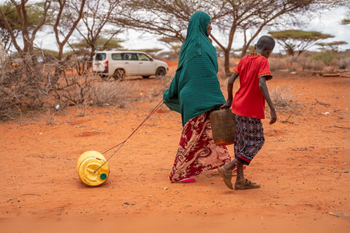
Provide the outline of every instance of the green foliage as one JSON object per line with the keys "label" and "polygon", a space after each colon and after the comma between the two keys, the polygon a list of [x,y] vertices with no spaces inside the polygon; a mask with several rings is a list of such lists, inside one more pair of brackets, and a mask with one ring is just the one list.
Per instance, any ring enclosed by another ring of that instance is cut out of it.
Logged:
{"label": "green foliage", "polygon": [[325,49],[328,48],[333,51],[336,52],[340,51],[339,50],[339,46],[349,44],[345,41],[333,41],[335,42],[323,43],[317,43],[315,44],[321,46],[321,49]]}
{"label": "green foliage", "polygon": [[[346,25],[350,24],[350,11],[348,11],[346,18],[345,18],[341,21],[341,25]],[[350,8],[350,3],[349,5],[349,10]]]}
{"label": "green foliage", "polygon": [[97,50],[108,50],[119,49],[124,48],[119,44],[125,41],[124,40],[118,39],[113,39],[109,40],[105,38],[99,38],[97,41],[96,46]]}
{"label": "green foliage", "polygon": [[[27,5],[26,3],[26,8],[28,19],[28,28],[29,30],[33,30],[41,21],[43,16],[43,3],[36,3],[32,4],[28,3]],[[16,9],[15,5],[9,1],[1,5],[0,6],[1,9],[4,13],[10,25],[14,31],[19,30],[21,30],[21,26]],[[0,21],[0,27],[3,28],[5,27],[2,21]],[[23,14],[22,10],[21,13]]]}
{"label": "green foliage", "polygon": [[279,31],[269,32],[270,35],[277,40],[280,45],[286,50],[287,54],[292,55],[294,55],[296,51],[298,51],[298,55],[305,51],[312,46],[319,40],[326,39],[334,37],[333,35],[329,34],[324,34],[320,32],[316,31],[291,30],[286,30],[282,31]]}
{"label": "green foliage", "polygon": [[[123,48],[120,43],[124,42],[124,40],[118,39],[113,39],[109,40],[105,38],[98,38],[95,47],[96,50],[112,50],[121,49]],[[91,45],[90,45],[83,39],[82,38],[79,42],[71,44],[74,49],[81,50],[87,50],[91,49]]]}
{"label": "green foliage", "polygon": [[316,61],[321,61],[325,63],[327,65],[331,65],[333,61],[336,57],[335,53],[332,51],[331,51],[325,50],[327,51],[323,51],[316,53],[313,54],[312,53],[311,58]]}

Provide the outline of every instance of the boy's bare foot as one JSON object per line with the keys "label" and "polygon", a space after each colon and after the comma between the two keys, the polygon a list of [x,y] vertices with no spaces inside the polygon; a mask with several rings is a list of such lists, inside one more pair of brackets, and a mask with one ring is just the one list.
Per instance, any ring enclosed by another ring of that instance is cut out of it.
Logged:
{"label": "boy's bare foot", "polygon": [[229,189],[233,189],[233,185],[231,181],[232,179],[232,170],[226,171],[224,167],[220,167],[219,166],[218,171],[220,175],[223,179],[225,184]]}
{"label": "boy's bare foot", "polygon": [[235,190],[239,190],[250,189],[260,188],[262,186],[259,184],[254,183],[247,179],[245,179],[241,181],[236,181],[235,186]]}

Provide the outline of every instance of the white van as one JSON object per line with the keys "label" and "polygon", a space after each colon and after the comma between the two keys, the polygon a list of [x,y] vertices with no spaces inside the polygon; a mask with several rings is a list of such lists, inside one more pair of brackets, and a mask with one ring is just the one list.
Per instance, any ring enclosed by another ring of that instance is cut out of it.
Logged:
{"label": "white van", "polygon": [[111,77],[122,80],[126,76],[141,76],[144,78],[148,78],[152,75],[159,76],[165,76],[168,70],[168,65],[164,62],[159,60],[155,60],[144,52],[132,51],[99,51],[95,53],[93,64],[93,73],[98,73],[102,79],[107,80]]}

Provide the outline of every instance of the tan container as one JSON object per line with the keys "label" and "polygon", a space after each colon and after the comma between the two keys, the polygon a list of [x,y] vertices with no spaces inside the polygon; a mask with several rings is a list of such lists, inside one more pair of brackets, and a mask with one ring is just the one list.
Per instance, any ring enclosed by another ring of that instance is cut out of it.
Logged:
{"label": "tan container", "polygon": [[[109,167],[108,163],[105,163],[106,159],[105,158],[100,152],[94,151],[85,151],[79,158],[77,164],[77,169],[80,180],[85,184],[89,186],[98,186],[105,182],[107,179],[109,175]],[[104,165],[100,168],[98,168],[102,165]]]}
{"label": "tan container", "polygon": [[231,109],[224,109],[220,110],[214,111],[210,114],[210,118],[211,124],[213,137],[215,144],[220,145],[229,145],[234,143],[235,133],[236,128],[235,121],[235,116],[231,111]]}

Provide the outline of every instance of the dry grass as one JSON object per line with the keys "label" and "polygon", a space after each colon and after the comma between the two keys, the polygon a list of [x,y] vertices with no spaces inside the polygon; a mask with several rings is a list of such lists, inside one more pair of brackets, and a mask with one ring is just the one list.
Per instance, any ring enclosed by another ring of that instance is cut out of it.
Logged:
{"label": "dry grass", "polygon": [[278,86],[270,91],[270,94],[272,102],[277,106],[275,107],[283,108],[289,105],[293,100],[292,90],[292,86],[288,85],[284,85],[286,86]]}
{"label": "dry grass", "polygon": [[101,106],[110,105],[119,107],[124,108],[131,98],[132,94],[134,90],[138,90],[137,84],[132,84],[129,82],[122,82],[116,81],[114,82],[101,82],[97,83],[93,86],[89,95],[89,103],[92,105]]}

